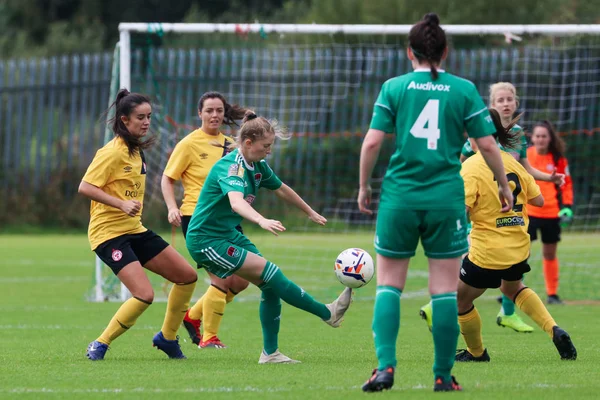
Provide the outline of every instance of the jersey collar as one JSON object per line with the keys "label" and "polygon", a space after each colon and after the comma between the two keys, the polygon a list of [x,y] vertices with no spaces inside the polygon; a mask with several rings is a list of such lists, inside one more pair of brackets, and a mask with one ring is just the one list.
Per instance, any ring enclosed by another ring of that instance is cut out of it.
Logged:
{"label": "jersey collar", "polygon": [[239,152],[240,157],[243,161],[244,165],[245,166],[247,170],[253,171],[254,170],[254,166],[253,164],[249,164],[246,160],[242,152],[240,150]]}
{"label": "jersey collar", "polygon": [[[413,72],[429,72],[432,71],[428,68],[421,68],[421,67],[413,70]],[[445,72],[445,70],[443,69],[437,69],[438,72]]]}

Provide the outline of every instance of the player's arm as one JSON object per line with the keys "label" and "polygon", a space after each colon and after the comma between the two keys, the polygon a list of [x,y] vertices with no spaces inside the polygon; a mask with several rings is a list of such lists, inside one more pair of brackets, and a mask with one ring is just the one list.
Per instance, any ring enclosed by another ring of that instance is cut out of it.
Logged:
{"label": "player's arm", "polygon": [[523,177],[521,178],[522,184],[524,191],[527,195],[527,203],[534,206],[538,207],[542,207],[544,204],[544,198],[539,187],[531,174],[523,174]]}
{"label": "player's arm", "polygon": [[488,136],[480,137],[475,139],[478,148],[490,169],[491,169],[497,182],[498,182],[500,189],[502,195],[506,201],[502,206],[501,212],[507,212],[512,209],[514,199],[505,174],[504,166],[498,146],[493,136],[489,135]]}
{"label": "player's arm", "polygon": [[358,206],[361,212],[368,214],[372,214],[372,211],[368,209],[371,201],[371,193],[370,180],[382,146],[385,135],[384,131],[371,128],[368,131],[366,135],[361,148],[359,174],[359,189]]}
{"label": "player's arm", "polygon": [[568,225],[573,219],[572,204],[573,206],[573,191],[572,180],[569,172],[567,159],[565,157],[561,157],[558,162],[557,170],[565,174],[565,184],[560,188],[562,195],[562,201],[561,208],[557,216],[561,219],[561,224],[564,226]]}
{"label": "player's arm", "polygon": [[81,181],[77,192],[92,200],[121,210],[128,215],[134,218],[141,209],[141,203],[136,200],[122,200],[108,194],[98,187],[84,181]]}
{"label": "player's arm", "polygon": [[542,181],[547,181],[552,182],[560,186],[564,185],[565,181],[565,175],[561,173],[557,173],[556,169],[552,174],[545,173],[532,167],[527,158],[521,158],[519,161],[528,173],[533,176],[534,179]]}
{"label": "player's arm", "polygon": [[282,185],[277,189],[274,192],[278,197],[287,203],[292,205],[304,212],[308,217],[312,221],[316,223],[324,226],[327,221],[326,219],[311,208],[293,189],[284,183]]}
{"label": "player's arm", "polygon": [[180,180],[182,175],[188,168],[190,164],[190,154],[189,147],[180,142],[175,147],[169,158],[161,179],[161,189],[168,211],[168,220],[170,224],[177,227],[181,225],[181,220],[182,214],[176,202],[174,186],[176,180]]}
{"label": "player's arm", "polygon": [[540,195],[528,200],[528,204],[538,207],[542,207],[544,204],[544,200],[543,195],[540,194]]}
{"label": "player's arm", "polygon": [[161,189],[165,203],[168,209],[168,222],[177,227],[181,225],[181,218],[182,214],[178,206],[176,201],[174,188],[175,180],[167,175],[163,174],[161,180]]}
{"label": "player's arm", "polygon": [[237,191],[229,191],[227,195],[233,211],[244,218],[258,225],[262,228],[278,236],[278,233],[287,230],[280,221],[267,219],[258,212],[249,204],[244,199],[244,193]]}

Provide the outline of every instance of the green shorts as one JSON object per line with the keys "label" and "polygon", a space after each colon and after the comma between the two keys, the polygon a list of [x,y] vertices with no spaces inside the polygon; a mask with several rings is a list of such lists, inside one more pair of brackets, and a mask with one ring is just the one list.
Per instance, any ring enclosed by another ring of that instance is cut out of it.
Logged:
{"label": "green shorts", "polygon": [[391,258],[410,258],[414,256],[420,238],[427,258],[442,259],[459,257],[468,251],[467,233],[466,231],[467,223],[465,210],[429,210],[389,209],[380,208],[377,217],[375,244],[376,253]]}
{"label": "green shorts", "polygon": [[228,239],[205,237],[200,238],[188,236],[186,242],[189,253],[199,266],[204,268],[211,273],[223,279],[235,273],[243,264],[248,252],[261,255],[257,248],[247,237],[239,233],[232,238]]}

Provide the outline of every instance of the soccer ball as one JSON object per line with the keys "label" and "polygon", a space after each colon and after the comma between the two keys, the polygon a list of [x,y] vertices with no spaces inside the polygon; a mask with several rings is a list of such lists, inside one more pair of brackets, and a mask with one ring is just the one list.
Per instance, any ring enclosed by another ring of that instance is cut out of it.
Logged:
{"label": "soccer ball", "polygon": [[344,285],[350,288],[359,288],[367,284],[372,279],[374,272],[374,264],[371,256],[364,250],[357,248],[351,248],[345,250],[338,255],[334,267],[334,271],[339,281]]}

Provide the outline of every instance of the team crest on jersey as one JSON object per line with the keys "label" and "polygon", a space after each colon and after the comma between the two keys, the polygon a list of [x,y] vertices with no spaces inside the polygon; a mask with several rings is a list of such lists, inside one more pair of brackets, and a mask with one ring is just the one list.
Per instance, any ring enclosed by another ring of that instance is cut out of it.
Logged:
{"label": "team crest on jersey", "polygon": [[123,255],[123,254],[120,250],[116,249],[114,249],[113,248],[111,258],[112,256],[113,261],[117,262],[121,260]]}
{"label": "team crest on jersey", "polygon": [[228,172],[228,176],[237,176],[243,178],[245,170],[244,169],[241,165],[236,163],[237,164],[232,164],[229,168]]}
{"label": "team crest on jersey", "polygon": [[259,187],[262,177],[262,174],[260,173],[255,173],[254,177],[255,181],[256,188],[257,187]]}
{"label": "team crest on jersey", "polygon": [[227,255],[230,257],[239,257],[239,253],[240,253],[238,249],[232,246],[229,246],[227,250]]}

